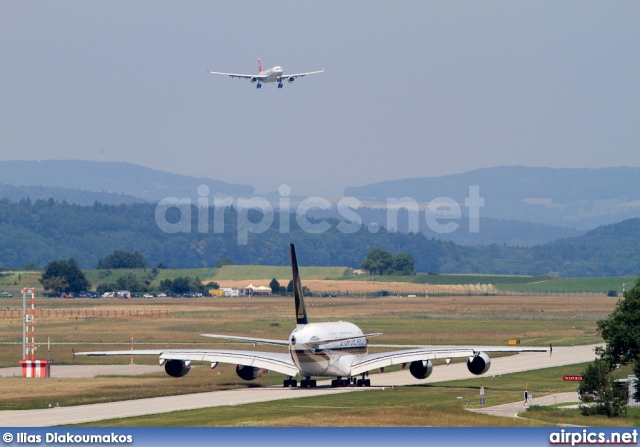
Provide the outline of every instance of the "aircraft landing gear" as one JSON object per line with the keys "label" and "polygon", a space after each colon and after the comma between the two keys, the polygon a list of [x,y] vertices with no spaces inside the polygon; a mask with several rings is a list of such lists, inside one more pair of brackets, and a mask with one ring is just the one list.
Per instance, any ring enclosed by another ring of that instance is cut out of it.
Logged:
{"label": "aircraft landing gear", "polygon": [[307,387],[311,388],[315,388],[317,383],[316,384],[316,380],[311,380],[310,377],[306,377],[306,379],[300,381],[300,384],[301,388],[307,388]]}
{"label": "aircraft landing gear", "polygon": [[262,85],[261,83],[257,83],[256,87],[257,89],[261,89]]}
{"label": "aircraft landing gear", "polygon": [[334,387],[345,387],[350,385],[351,383],[351,379],[343,379],[340,377],[339,377],[336,379],[331,381],[331,386]]}
{"label": "aircraft landing gear", "polygon": [[291,377],[290,376],[288,380],[284,380],[283,385],[285,387],[291,387],[296,388],[297,386],[297,381]]}
{"label": "aircraft landing gear", "polygon": [[278,84],[278,89],[284,88],[283,87],[283,85],[281,81],[279,81]]}
{"label": "aircraft landing gear", "polygon": [[366,387],[370,387],[370,379],[365,379],[365,374],[362,374],[362,378],[361,379],[357,379],[356,384],[356,386],[360,387],[364,386]]}

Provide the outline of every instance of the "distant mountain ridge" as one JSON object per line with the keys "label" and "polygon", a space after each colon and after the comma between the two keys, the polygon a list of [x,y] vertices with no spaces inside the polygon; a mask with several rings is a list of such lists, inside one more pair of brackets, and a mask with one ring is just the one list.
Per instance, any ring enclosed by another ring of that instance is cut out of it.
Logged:
{"label": "distant mountain ridge", "polygon": [[[42,266],[51,261],[74,257],[83,268],[94,268],[99,260],[116,250],[137,251],[145,257],[148,266],[163,264],[183,268],[212,267],[222,258],[230,258],[237,264],[288,265],[288,243],[295,242],[308,265],[358,267],[372,248],[385,248],[395,255],[404,251],[414,257],[416,270],[421,272],[454,273],[583,276],[640,276],[640,218],[600,227],[581,236],[566,238],[533,247],[512,247],[502,244],[483,246],[464,246],[428,238],[420,233],[405,234],[382,231],[373,234],[365,225],[352,234],[339,231],[339,220],[327,219],[328,230],[320,233],[306,232],[292,215],[288,216],[290,231],[280,232],[280,213],[275,213],[273,222],[265,231],[249,234],[246,245],[239,242],[238,236],[249,216],[239,214],[234,208],[209,210],[207,218],[210,231],[202,232],[198,218],[191,219],[190,227],[177,233],[164,231],[156,220],[156,205],[151,203],[81,206],[47,200],[11,202],[0,198],[0,266],[19,268],[31,263]],[[215,220],[220,217],[225,223],[223,232],[213,231]],[[167,220],[176,223],[180,211],[168,211]],[[199,213],[193,206],[192,215]]]}
{"label": "distant mountain ridge", "polygon": [[[388,197],[410,197],[423,204],[439,197],[449,197],[459,203],[463,217],[454,221],[459,227],[451,233],[437,233],[428,227],[423,210],[418,220],[419,230],[427,237],[469,246],[499,244],[527,247],[581,234],[596,227],[640,216],[640,168],[560,169],[515,166],[480,169],[460,174],[437,177],[387,181],[356,188],[345,188],[345,194],[369,202],[357,210],[365,225],[372,223],[387,227],[387,210],[384,206]],[[12,201],[50,199],[89,207],[96,202],[109,205],[156,202],[167,197],[198,199],[198,187],[204,184],[209,188],[208,203],[217,194],[235,197],[253,197],[253,186],[230,184],[213,179],[192,177],[160,171],[129,163],[68,160],[0,162],[0,198],[5,197]],[[470,232],[464,201],[469,194],[469,186],[477,185],[485,204],[480,210],[479,232]],[[397,214],[397,232],[410,232],[408,212],[402,208]],[[335,207],[329,210],[312,209],[308,215],[320,218],[341,218]],[[264,196],[276,206],[281,196],[275,194]]]}
{"label": "distant mountain ridge", "polygon": [[75,189],[55,187],[33,186],[17,186],[0,183],[0,198],[6,198],[13,202],[27,199],[32,201],[53,199],[55,201],[85,206],[93,205],[96,201],[108,205],[139,203],[148,202],[148,200],[127,194],[87,191]]}
{"label": "distant mountain ridge", "polygon": [[[505,244],[511,246],[529,247],[557,240],[563,238],[580,236],[586,232],[572,228],[517,220],[498,219],[487,217],[480,217],[477,232],[470,231],[468,216],[450,220],[457,225],[455,230],[449,233],[439,233],[430,228],[425,219],[423,210],[418,217],[418,230],[428,238],[444,241],[450,241],[460,245],[476,245]],[[394,216],[395,227],[399,233],[411,233],[408,210],[402,209],[398,210],[397,214],[391,213],[385,208],[374,208],[362,207],[357,209],[357,213],[365,226],[374,223],[383,227],[388,231],[388,215]],[[331,218],[340,220],[341,216],[336,207],[326,210],[314,209],[307,214],[311,217],[322,219]]]}
{"label": "distant mountain ridge", "polygon": [[464,201],[469,195],[469,186],[479,186],[479,194],[486,201],[480,216],[498,219],[521,220],[582,229],[591,229],[598,226],[640,216],[640,168],[620,167],[591,169],[583,168],[545,168],[513,166],[480,169],[463,173],[438,177],[416,178],[380,182],[364,186],[345,188],[344,194],[365,201],[384,203],[390,198],[410,197],[419,202],[428,202],[440,197],[449,197],[459,203],[465,213]]}
{"label": "distant mountain ridge", "polygon": [[16,186],[39,186],[47,188],[58,188],[125,195],[156,202],[167,197],[198,197],[197,188],[203,184],[208,185],[211,198],[217,193],[233,196],[251,196],[255,189],[250,185],[232,184],[209,178],[194,177],[157,170],[126,162],[104,162],[76,160],[16,161],[0,161],[0,183]]}

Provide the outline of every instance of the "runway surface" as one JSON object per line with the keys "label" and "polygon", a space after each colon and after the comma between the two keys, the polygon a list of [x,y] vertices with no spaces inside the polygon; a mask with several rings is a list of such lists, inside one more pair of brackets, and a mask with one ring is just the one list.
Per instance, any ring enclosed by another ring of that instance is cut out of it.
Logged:
{"label": "runway surface", "polygon": [[[347,387],[343,388],[331,388],[328,381],[319,381],[317,389],[280,387],[254,388],[163,397],[49,409],[0,411],[0,425],[6,427],[33,427],[66,425],[110,419],[220,406],[228,406],[295,398],[350,392],[379,392],[387,387],[442,382],[473,377],[468,371],[465,363],[455,363],[448,366],[437,366],[430,377],[424,380],[418,380],[412,377],[408,370],[371,376],[372,388]],[[593,361],[595,357],[594,349],[596,345],[554,348],[552,357],[547,353],[523,353],[512,356],[492,359],[490,371],[486,376],[490,376]]]}

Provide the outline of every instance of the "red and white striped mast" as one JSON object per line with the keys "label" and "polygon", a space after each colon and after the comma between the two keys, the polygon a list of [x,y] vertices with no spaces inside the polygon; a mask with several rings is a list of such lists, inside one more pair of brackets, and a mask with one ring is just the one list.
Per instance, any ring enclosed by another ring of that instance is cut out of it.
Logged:
{"label": "red and white striped mast", "polygon": [[[35,360],[35,288],[22,288],[23,304],[23,360],[28,360],[29,352],[31,352],[31,361]],[[29,311],[26,306],[26,297],[29,292],[31,295],[31,311]],[[29,343],[29,324],[31,327],[31,343]]]}

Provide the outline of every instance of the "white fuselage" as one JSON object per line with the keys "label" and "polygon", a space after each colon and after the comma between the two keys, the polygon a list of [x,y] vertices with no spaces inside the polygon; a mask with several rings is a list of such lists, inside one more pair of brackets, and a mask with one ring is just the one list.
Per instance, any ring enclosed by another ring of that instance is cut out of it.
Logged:
{"label": "white fuselage", "polygon": [[276,66],[260,73],[260,75],[266,76],[267,77],[261,80],[259,81],[263,83],[268,83],[275,82],[279,80],[283,73],[283,69],[280,66]]}
{"label": "white fuselage", "polygon": [[[289,350],[294,364],[298,367],[300,376],[306,377],[317,376],[349,377],[354,354],[367,354],[367,341],[359,327],[351,323],[345,322],[329,322],[325,323],[311,323],[304,325],[298,325],[292,332],[289,338],[290,343]],[[332,340],[336,341],[330,341],[320,344],[312,343],[316,340]]]}

